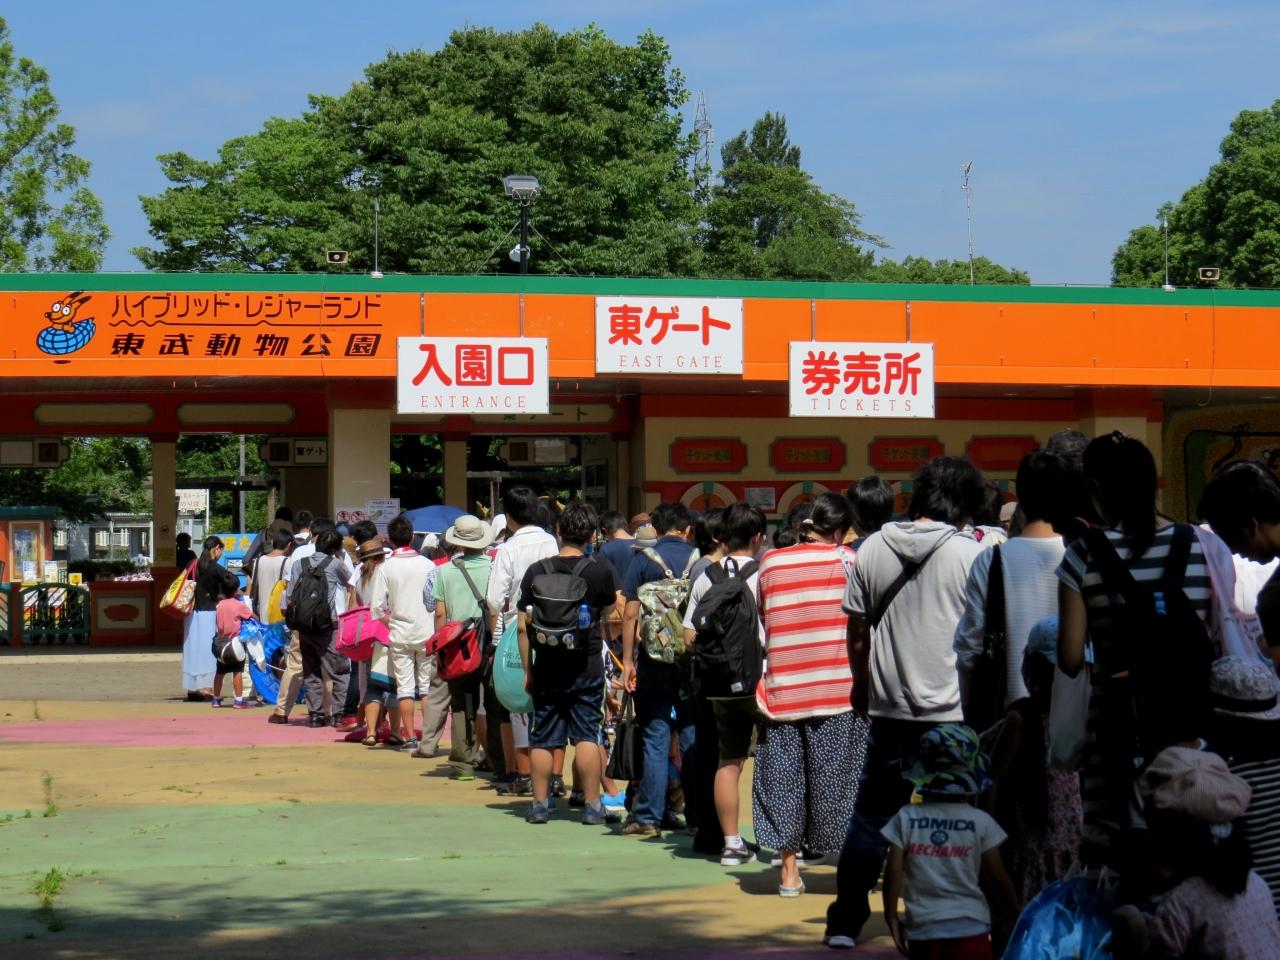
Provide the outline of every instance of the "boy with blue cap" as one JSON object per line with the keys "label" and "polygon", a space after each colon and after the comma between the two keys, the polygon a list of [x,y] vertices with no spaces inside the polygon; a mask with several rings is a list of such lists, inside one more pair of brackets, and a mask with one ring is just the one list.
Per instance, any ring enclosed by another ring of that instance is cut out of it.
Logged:
{"label": "boy with blue cap", "polygon": [[[999,857],[998,847],[1007,837],[991,816],[971,805],[991,784],[986,756],[981,751],[978,733],[963,724],[944,723],[923,734],[915,764],[903,774],[915,786],[921,802],[905,804],[880,832],[890,845],[884,888],[884,915],[898,951],[914,960],[991,960],[991,915],[980,880],[1016,913],[1017,899]],[[901,894],[906,906],[905,920],[898,918],[898,899]]]}

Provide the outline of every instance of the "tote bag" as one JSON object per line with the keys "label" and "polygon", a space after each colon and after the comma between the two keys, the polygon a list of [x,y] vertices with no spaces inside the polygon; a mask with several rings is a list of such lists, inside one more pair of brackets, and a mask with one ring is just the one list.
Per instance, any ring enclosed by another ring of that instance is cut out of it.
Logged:
{"label": "tote bag", "polygon": [[621,712],[615,728],[615,737],[606,766],[606,777],[626,783],[637,780],[642,776],[643,762],[643,743],[642,728],[636,721],[634,704],[631,694],[623,692]]}
{"label": "tote bag", "polygon": [[523,714],[531,713],[533,709],[532,697],[525,689],[525,673],[519,649],[517,621],[513,616],[512,622],[508,624],[498,645],[493,665],[493,679],[495,691],[501,703],[512,713]]}
{"label": "tote bag", "polygon": [[171,584],[165,593],[160,603],[160,611],[173,619],[184,619],[194,610],[196,584],[194,578],[197,561],[193,561]]}

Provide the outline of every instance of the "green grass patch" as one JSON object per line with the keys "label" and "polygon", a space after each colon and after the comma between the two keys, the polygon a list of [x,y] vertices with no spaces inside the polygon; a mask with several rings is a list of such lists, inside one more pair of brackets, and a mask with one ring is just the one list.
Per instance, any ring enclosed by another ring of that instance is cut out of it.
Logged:
{"label": "green grass patch", "polygon": [[45,818],[52,818],[57,816],[59,808],[53,800],[53,780],[49,772],[45,771],[42,775],[41,780],[45,802],[45,806],[42,816]]}

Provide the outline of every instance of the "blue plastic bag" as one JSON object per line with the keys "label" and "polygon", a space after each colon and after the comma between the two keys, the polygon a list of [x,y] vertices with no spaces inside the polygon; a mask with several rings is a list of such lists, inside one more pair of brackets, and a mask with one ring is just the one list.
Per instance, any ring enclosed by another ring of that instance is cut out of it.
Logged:
{"label": "blue plastic bag", "polygon": [[279,693],[280,678],[285,668],[288,654],[289,641],[288,628],[284,623],[264,624],[255,620],[242,622],[240,637],[243,641],[247,639],[261,643],[264,663],[260,666],[250,658],[249,671],[254,687],[258,694],[269,703],[275,704]]}
{"label": "blue plastic bag", "polygon": [[1042,891],[1025,907],[1018,920],[1003,956],[1005,960],[1112,960],[1111,941],[1113,892],[1099,881],[1083,876],[1077,876],[1056,882]]}
{"label": "blue plastic bag", "polygon": [[502,704],[513,713],[524,714],[533,712],[532,696],[525,690],[525,674],[519,648],[517,623],[514,618],[506,628],[496,649],[493,667],[493,676],[495,691]]}

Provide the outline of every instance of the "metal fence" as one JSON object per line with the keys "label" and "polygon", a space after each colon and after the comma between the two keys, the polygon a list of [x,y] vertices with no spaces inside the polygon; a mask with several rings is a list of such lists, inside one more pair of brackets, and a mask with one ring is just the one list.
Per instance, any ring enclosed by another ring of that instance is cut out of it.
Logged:
{"label": "metal fence", "polygon": [[[8,623],[12,610],[20,608],[22,617],[19,632],[20,643],[24,645],[57,644],[83,645],[88,643],[90,627],[89,589],[82,587],[76,587],[55,583],[43,583],[16,588],[11,586],[4,605],[4,624]],[[20,607],[9,602],[15,589],[19,591]],[[0,635],[8,634],[6,627]]]}

